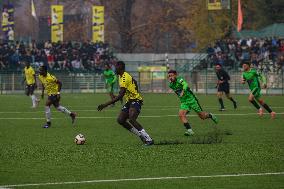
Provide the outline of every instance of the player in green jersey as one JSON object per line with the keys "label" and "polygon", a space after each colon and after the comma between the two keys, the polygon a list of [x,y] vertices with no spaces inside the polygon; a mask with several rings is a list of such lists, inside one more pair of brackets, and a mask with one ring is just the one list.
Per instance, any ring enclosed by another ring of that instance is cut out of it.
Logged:
{"label": "player in green jersey", "polygon": [[188,136],[194,134],[192,128],[188,122],[188,120],[186,116],[188,112],[192,109],[197,113],[200,118],[204,120],[210,118],[217,124],[218,120],[216,116],[211,113],[206,113],[208,112],[203,111],[198,101],[198,100],[189,87],[185,79],[177,75],[177,73],[175,70],[171,70],[168,72],[169,86],[175,93],[176,93],[180,100],[181,104],[180,103],[179,113],[179,117],[181,121],[184,125],[186,129],[186,131],[184,135]]}
{"label": "player in green jersey", "polygon": [[108,64],[105,65],[105,71],[104,69],[103,76],[104,74],[107,89],[107,93],[108,91],[110,98],[111,96],[111,100],[115,98],[114,91],[114,86],[117,79],[117,77],[113,70],[112,70],[110,65]]}
{"label": "player in green jersey", "polygon": [[[255,108],[257,108],[259,116],[263,116],[263,110],[259,105],[259,104],[264,108],[271,114],[271,118],[275,118],[276,113],[271,110],[271,109],[264,101],[261,97],[261,87],[260,80],[263,84],[263,87],[266,88],[266,80],[265,76],[259,73],[258,73],[256,69],[250,67],[250,63],[248,61],[244,61],[242,65],[243,70],[241,82],[242,84],[246,84],[244,83],[247,82],[249,86],[249,88],[251,92],[249,95],[248,100],[253,104]],[[256,101],[257,99],[257,103]]]}

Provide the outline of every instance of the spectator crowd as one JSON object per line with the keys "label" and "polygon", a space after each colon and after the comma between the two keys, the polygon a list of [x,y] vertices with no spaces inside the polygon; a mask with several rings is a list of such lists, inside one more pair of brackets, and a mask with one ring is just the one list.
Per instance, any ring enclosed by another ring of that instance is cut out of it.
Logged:
{"label": "spectator crowd", "polygon": [[97,43],[87,42],[83,43],[71,42],[62,42],[52,43],[48,41],[41,43],[37,43],[33,41],[27,44],[23,42],[18,42],[11,44],[0,44],[0,70],[9,70],[18,71],[22,70],[25,65],[26,61],[30,62],[33,67],[37,68],[42,65],[47,66],[50,70],[77,71],[92,71],[101,72],[104,68],[106,64],[111,64],[116,61],[108,44],[106,43]]}
{"label": "spectator crowd", "polygon": [[[18,71],[22,70],[26,61],[30,62],[33,67],[37,68],[41,65],[45,65],[51,70],[59,70],[75,72],[90,71],[101,72],[104,68],[106,64],[112,64],[117,61],[107,43],[98,43],[86,42],[82,43],[74,42],[62,42],[52,43],[49,41],[38,43],[32,41],[31,43],[17,42],[10,44],[0,44],[0,70],[9,70]],[[281,72],[284,68],[284,39],[273,38],[261,39],[252,38],[246,39],[234,39],[231,38],[227,39],[218,40],[212,45],[208,46],[207,50],[208,58],[211,67],[218,63],[230,69],[239,68],[241,60],[250,60],[253,66],[268,72]]]}
{"label": "spectator crowd", "polygon": [[210,45],[207,49],[208,58],[210,63],[211,67],[218,63],[228,68],[228,69],[232,69],[239,68],[242,60],[246,60],[250,61],[254,67],[258,68],[267,72],[276,72],[278,73],[284,70],[284,39],[275,38],[259,39],[254,38],[244,39],[232,39],[230,38],[228,39],[217,40],[214,45]]}

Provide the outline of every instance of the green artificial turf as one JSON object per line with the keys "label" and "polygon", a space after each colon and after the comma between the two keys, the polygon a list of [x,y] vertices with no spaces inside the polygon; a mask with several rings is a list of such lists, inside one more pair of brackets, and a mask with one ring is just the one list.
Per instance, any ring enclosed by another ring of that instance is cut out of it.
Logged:
{"label": "green artificial turf", "polygon": [[[70,118],[52,108],[52,127],[47,129],[41,128],[45,122],[44,100],[37,109],[30,109],[31,101],[29,97],[22,95],[0,95],[0,187],[8,185],[69,182],[79,182],[77,183],[64,183],[53,185],[23,186],[7,186],[11,188],[160,188],[222,188],[226,189],[245,188],[284,188],[284,174],[229,177],[191,177],[196,176],[239,174],[251,174],[284,172],[284,115],[279,113],[273,121],[268,114],[258,118],[255,108],[247,101],[247,96],[243,95],[235,96],[238,102],[239,108],[234,110],[230,101],[223,99],[227,110],[223,112],[218,111],[218,101],[214,95],[197,95],[204,110],[215,113],[220,121],[217,126],[210,120],[203,121],[196,116],[195,112],[189,113],[189,120],[195,132],[195,136],[187,137],[183,135],[184,129],[177,116],[179,104],[177,97],[173,94],[144,94],[144,103],[139,121],[150,135],[154,138],[156,145],[149,147],[144,147],[139,139],[116,123],[116,119],[121,107],[120,103],[101,112],[96,111],[96,106],[108,100],[108,96],[104,94],[62,94],[61,104],[79,115],[75,126],[72,126]],[[274,111],[284,113],[284,96],[264,96],[264,98]],[[84,181],[144,178],[156,178],[159,177],[190,177],[181,179],[153,180],[138,180],[114,182],[100,182],[80,183]],[[73,138],[80,133],[84,134],[87,140],[85,145],[76,145]]]}

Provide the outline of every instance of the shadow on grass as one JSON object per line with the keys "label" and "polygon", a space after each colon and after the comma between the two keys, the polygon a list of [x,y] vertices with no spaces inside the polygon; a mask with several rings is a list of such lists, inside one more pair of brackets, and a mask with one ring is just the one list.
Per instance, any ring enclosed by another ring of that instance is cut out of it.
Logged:
{"label": "shadow on grass", "polygon": [[224,136],[234,134],[229,130],[223,130],[219,129],[216,127],[214,127],[214,130],[204,135],[198,135],[190,136],[188,141],[174,140],[165,140],[158,142],[155,143],[155,145],[172,145],[189,144],[215,144],[222,143],[224,140]]}
{"label": "shadow on grass", "polygon": [[184,144],[188,142],[184,142],[177,140],[162,140],[164,141],[156,142],[155,145],[175,145]]}

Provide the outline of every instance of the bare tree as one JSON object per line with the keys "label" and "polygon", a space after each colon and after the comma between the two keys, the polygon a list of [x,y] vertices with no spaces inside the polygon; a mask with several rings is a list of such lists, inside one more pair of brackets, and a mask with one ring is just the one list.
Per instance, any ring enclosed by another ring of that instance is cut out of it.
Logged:
{"label": "bare tree", "polygon": [[121,1],[117,1],[111,5],[113,9],[112,14],[113,15],[111,15],[117,24],[118,28],[118,31],[120,35],[120,39],[121,49],[122,52],[132,52],[133,50],[134,45],[133,44],[133,36],[131,32],[132,26],[132,9],[135,2],[135,0],[119,0]]}

